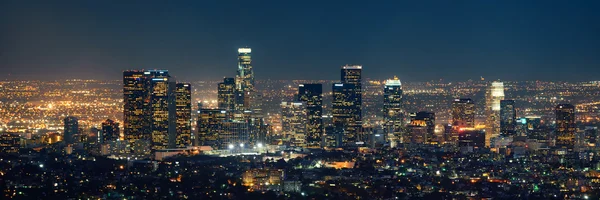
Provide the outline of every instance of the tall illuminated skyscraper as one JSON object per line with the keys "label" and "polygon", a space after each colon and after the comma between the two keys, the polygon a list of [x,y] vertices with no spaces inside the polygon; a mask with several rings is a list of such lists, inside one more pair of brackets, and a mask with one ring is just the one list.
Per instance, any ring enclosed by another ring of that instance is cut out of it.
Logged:
{"label": "tall illuminated skyscraper", "polygon": [[79,133],[79,129],[78,120],[76,117],[72,116],[67,116],[69,117],[64,118],[63,123],[64,121],[64,132],[63,137],[66,145],[67,144],[73,144],[74,142],[74,136],[78,134]]}
{"label": "tall illuminated skyscraper", "polygon": [[252,66],[251,48],[245,47],[247,48],[238,48],[238,66],[236,78],[237,102],[239,106],[235,109],[241,110],[248,109],[251,107],[251,101],[255,98],[255,85],[254,74]]}
{"label": "tall illuminated skyscraper", "polygon": [[395,76],[394,79],[390,79],[386,80],[384,87],[383,96],[383,111],[385,127],[385,131],[388,139],[391,145],[394,146],[398,143],[403,143],[402,133],[402,129],[404,121],[404,110],[402,105],[402,101],[403,93],[401,84],[400,80]]}
{"label": "tall illuminated skyscraper", "polygon": [[560,104],[555,107],[556,119],[556,148],[565,148],[569,151],[572,151],[574,147],[575,141],[576,126],[575,121],[575,107],[570,104]]}
{"label": "tall illuminated skyscraper", "polygon": [[516,134],[516,118],[515,101],[513,100],[501,100],[500,105],[500,133],[505,136],[512,136]]}
{"label": "tall illuminated skyscraper", "polygon": [[485,107],[486,115],[486,147],[489,147],[491,138],[496,137],[500,134],[500,101],[504,99],[504,87],[503,82],[493,81],[486,91],[486,103]]}
{"label": "tall illuminated skyscraper", "polygon": [[218,108],[220,109],[213,109],[203,108],[198,111],[198,119],[197,123],[198,131],[198,140],[199,146],[211,146],[214,148],[219,148],[218,138],[219,128],[221,127],[221,123],[228,119],[228,112],[224,109]]}
{"label": "tall illuminated skyscraper", "polygon": [[333,114],[332,122],[334,126],[334,129],[343,130],[342,145],[347,146],[357,145],[355,143],[360,141],[360,106],[357,100],[359,94],[356,90],[356,86],[353,84],[335,83],[332,87],[333,98],[332,101],[332,116]]}
{"label": "tall illuminated skyscraper", "polygon": [[175,79],[170,76],[167,70],[129,70],[123,72],[124,90],[123,88],[124,100],[124,128],[125,138],[129,144],[128,151],[132,150],[136,154],[143,154],[148,155],[153,150],[169,148],[175,148],[177,125],[176,86]]}
{"label": "tall illuminated skyscraper", "polygon": [[469,98],[461,98],[459,99],[455,99],[452,103],[452,121],[451,123],[454,128],[475,128],[475,106],[474,101]]}
{"label": "tall illuminated skyscraper", "polygon": [[236,107],[236,96],[237,98],[236,90],[236,86],[235,79],[233,78],[224,78],[223,82],[219,83],[218,86],[218,106],[220,109],[229,110],[234,110]]}
{"label": "tall illuminated skyscraper", "polygon": [[[351,109],[351,113],[346,113],[347,116],[349,114],[352,119],[346,122],[348,122],[344,127],[344,135],[345,141],[342,143],[345,145],[358,145],[363,144],[368,138],[363,134],[362,129],[362,66],[358,65],[346,65],[341,67],[340,80],[344,87],[353,87],[353,89],[342,89],[346,94],[343,96],[350,98],[345,100],[346,104],[345,106],[349,109]],[[336,88],[335,84],[333,88]]]}
{"label": "tall illuminated skyscraper", "polygon": [[250,128],[248,123],[244,121],[232,120],[227,120],[220,123],[218,128],[219,132],[218,137],[219,149],[227,149],[231,147],[235,147],[236,149],[241,148],[251,148],[249,144],[250,136]]}
{"label": "tall illuminated skyscraper", "polygon": [[[146,73],[142,70],[128,70],[123,72],[124,115],[124,124],[123,126],[125,139],[127,140],[132,148],[135,146],[141,146],[141,142],[138,140],[145,140],[147,144],[150,140],[151,122],[149,116],[149,94],[148,80],[147,76],[151,73]],[[146,147],[141,147],[136,149],[138,152],[146,149]]]}
{"label": "tall illuminated skyscraper", "polygon": [[361,92],[362,84],[362,66],[360,65],[346,65],[341,67],[341,79],[342,83],[349,84],[355,84],[357,91],[355,92],[359,93]]}
{"label": "tall illuminated skyscraper", "polygon": [[324,128],[323,125],[323,118],[322,120],[323,109],[322,84],[300,84],[298,90],[298,96],[297,101],[304,102],[306,106],[307,117],[308,119],[307,125],[306,140],[308,147],[320,147],[321,145]]}
{"label": "tall illuminated skyscraper", "polygon": [[252,67],[251,48],[246,47],[244,48],[238,48],[238,67],[236,79],[236,86],[237,90],[242,91],[254,91],[254,75]]}
{"label": "tall illuminated skyscraper", "polygon": [[302,102],[282,102],[281,105],[282,113],[281,115],[282,133],[284,137],[290,139],[290,145],[300,147],[306,147],[306,133],[308,120],[307,119],[307,112],[306,105]]}
{"label": "tall illuminated skyscraper", "polygon": [[110,119],[105,120],[107,121],[102,122],[102,126],[101,135],[99,135],[100,144],[101,143],[106,143],[110,142],[115,141],[120,138],[120,134],[119,123],[116,122]]}
{"label": "tall illuminated skyscraper", "polygon": [[148,70],[150,94],[150,110],[151,128],[152,150],[172,148],[175,148],[176,130],[176,84],[174,78],[170,77],[167,70]]}
{"label": "tall illuminated skyscraper", "polygon": [[176,146],[181,148],[186,147],[192,145],[191,119],[191,85],[188,83],[176,83],[176,111],[177,121],[176,134],[177,132],[176,141]]}
{"label": "tall illuminated skyscraper", "polygon": [[354,84],[356,88],[352,91],[355,93],[355,99],[354,101],[356,102],[355,107],[356,105],[358,110],[356,118],[358,125],[363,125],[361,124],[362,116],[362,107],[361,109],[362,103],[362,66],[360,65],[346,65],[341,67],[341,83],[346,84]]}

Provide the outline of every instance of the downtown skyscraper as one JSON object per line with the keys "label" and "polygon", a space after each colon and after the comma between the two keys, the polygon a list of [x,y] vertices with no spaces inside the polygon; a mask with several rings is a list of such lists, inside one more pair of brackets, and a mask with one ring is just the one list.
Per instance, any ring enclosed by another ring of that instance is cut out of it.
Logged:
{"label": "downtown skyscraper", "polygon": [[424,142],[430,144],[436,141],[435,130],[435,113],[431,112],[421,111],[422,112],[412,113],[409,114],[410,118],[410,126],[425,127],[426,133],[424,137]]}
{"label": "downtown skyscraper", "polygon": [[[236,83],[234,78],[224,78],[222,82],[218,84],[218,95],[217,100],[219,109],[231,110],[235,110],[236,107],[238,107],[237,102],[238,95],[236,91]],[[241,100],[243,106],[243,97]]]}
{"label": "downtown skyscraper", "polygon": [[191,105],[191,84],[187,83],[176,83],[176,112],[177,122],[176,133],[176,146],[180,148],[186,147],[192,145],[192,141],[195,137],[192,137],[191,122],[191,114],[192,110]]}
{"label": "downtown skyscraper", "polygon": [[221,123],[228,119],[228,113],[225,109],[217,108],[200,108],[198,111],[197,129],[198,145],[201,146],[210,146],[216,149],[219,148],[218,138],[219,136],[219,130]]}
{"label": "downtown skyscraper", "polygon": [[76,136],[79,132],[79,127],[78,118],[77,118],[73,116],[69,116],[65,118],[64,117],[63,123],[64,121],[64,126],[63,137],[66,145],[67,144],[73,144],[75,141],[75,134]]}
{"label": "downtown skyscraper", "polygon": [[321,145],[324,130],[322,117],[323,113],[323,103],[322,88],[322,84],[300,84],[298,90],[298,94],[297,101],[305,103],[306,109],[307,118],[306,133],[306,139],[307,147],[320,147]]}
{"label": "downtown skyscraper", "polygon": [[504,99],[504,86],[503,82],[495,81],[494,80],[486,90],[486,103],[485,107],[486,119],[486,131],[485,135],[486,135],[485,139],[486,143],[485,144],[488,148],[490,145],[491,138],[496,137],[500,134],[500,101]]}
{"label": "downtown skyscraper", "polygon": [[307,118],[307,110],[306,105],[302,102],[282,102],[281,105],[282,112],[281,113],[281,118],[282,134],[285,138],[289,140],[290,146],[301,147],[306,147],[306,135],[308,119]]}
{"label": "downtown skyscraper", "polygon": [[150,97],[149,116],[151,120],[151,129],[152,149],[154,150],[161,149],[174,148],[175,147],[176,131],[176,95],[175,91],[176,87],[176,83],[173,78],[169,75],[167,70],[148,70],[147,73],[149,77]]}
{"label": "downtown skyscraper", "polygon": [[344,130],[343,145],[348,146],[365,144],[364,143],[367,138],[362,134],[362,66],[358,65],[346,65],[341,67],[340,75],[341,83],[333,85],[333,94],[334,96],[332,109],[334,126],[339,126],[335,124],[344,122],[342,126]]}
{"label": "downtown skyscraper", "polygon": [[176,84],[175,79],[170,76],[167,70],[129,70],[123,72],[123,79],[124,83],[123,87],[124,101],[124,130],[125,138],[129,143],[129,147],[135,154],[149,154],[149,149],[154,150],[170,148],[174,148],[176,143],[176,107]]}
{"label": "downtown skyscraper", "polygon": [[120,134],[119,123],[116,122],[110,119],[105,120],[107,121],[102,122],[100,135],[98,136],[99,138],[100,143],[106,143],[118,140],[120,138]]}
{"label": "downtown skyscraper", "polygon": [[384,131],[386,132],[388,140],[392,146],[403,142],[402,132],[402,128],[404,125],[404,111],[402,103],[403,93],[402,86],[400,80],[396,77],[393,79],[389,79],[385,81],[383,95],[383,103],[384,127],[385,125]]}
{"label": "downtown skyscraper", "polygon": [[250,131],[251,128],[248,122],[243,121],[233,120],[226,120],[219,123],[218,132],[218,146],[222,149],[228,149],[237,148],[238,146],[242,149],[245,147],[249,147],[250,142],[250,136],[251,138]]}
{"label": "downtown skyscraper", "polygon": [[[149,142],[150,138],[151,122],[149,116],[149,98],[150,94],[148,84],[148,78],[146,73],[142,70],[125,70],[123,73],[124,117],[124,123],[123,128],[125,139],[128,141],[131,148],[140,153],[144,152],[146,150],[146,146]],[[137,146],[138,148],[133,148]]]}
{"label": "downtown skyscraper", "polygon": [[451,113],[452,119],[451,123],[453,128],[475,128],[475,104],[473,100],[469,98],[459,98],[453,100],[452,105]]}
{"label": "downtown skyscraper", "polygon": [[516,118],[515,101],[513,100],[501,100],[500,103],[500,134],[504,136],[514,136],[516,133]]}
{"label": "downtown skyscraper", "polygon": [[[362,66],[358,65],[346,65],[341,67],[341,83],[348,84],[353,84],[355,85],[355,89],[354,93],[356,93],[356,98],[358,105],[362,106]],[[361,112],[359,108],[359,116]]]}
{"label": "downtown skyscraper", "polygon": [[359,127],[360,106],[358,105],[357,98],[356,85],[354,84],[335,83],[332,87],[332,92],[333,96],[332,101],[332,114],[333,116],[332,121],[336,134],[342,134],[341,143],[337,145],[351,146],[356,144],[359,140],[360,126]]}
{"label": "downtown skyscraper", "polygon": [[243,104],[243,107],[247,109],[250,107],[250,102],[253,98],[252,95],[254,95],[255,89],[255,85],[254,74],[252,66],[251,48],[246,47],[244,48],[238,48],[238,66],[236,78],[236,90],[238,91],[240,98],[237,98],[239,104]]}
{"label": "downtown skyscraper", "polygon": [[559,148],[565,149],[568,151],[572,151],[574,147],[575,141],[576,126],[575,121],[576,120],[575,115],[575,107],[570,104],[560,104],[555,107],[556,121],[556,126],[555,130],[556,138],[556,147]]}

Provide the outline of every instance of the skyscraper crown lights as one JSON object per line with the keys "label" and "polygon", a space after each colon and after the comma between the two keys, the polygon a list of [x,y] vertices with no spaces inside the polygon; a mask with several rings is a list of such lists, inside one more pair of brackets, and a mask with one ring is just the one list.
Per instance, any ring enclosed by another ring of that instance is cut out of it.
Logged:
{"label": "skyscraper crown lights", "polygon": [[251,48],[239,48],[238,51],[238,53],[251,53]]}
{"label": "skyscraper crown lights", "polygon": [[401,82],[398,78],[398,77],[395,76],[393,79],[387,79],[385,83],[386,86],[401,86]]}
{"label": "skyscraper crown lights", "polygon": [[343,66],[343,69],[362,69],[362,66],[360,65],[347,65]]}

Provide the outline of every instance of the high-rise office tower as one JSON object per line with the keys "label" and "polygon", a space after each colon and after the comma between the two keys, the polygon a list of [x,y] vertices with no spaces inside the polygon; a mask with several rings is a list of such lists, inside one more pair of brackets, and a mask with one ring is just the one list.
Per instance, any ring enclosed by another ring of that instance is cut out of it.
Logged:
{"label": "high-rise office tower", "polygon": [[238,48],[238,66],[236,80],[236,87],[238,91],[254,91],[254,75],[252,67],[251,48],[245,47],[247,48]]}
{"label": "high-rise office tower", "polygon": [[[341,82],[345,84],[354,84],[356,88],[356,92],[357,94],[361,94],[362,84],[362,80],[361,76],[362,72],[362,66],[358,65],[346,65],[341,67]],[[362,99],[361,95],[358,95],[357,99],[361,100]]]}
{"label": "high-rise office tower", "polygon": [[219,83],[218,86],[218,106],[220,109],[231,110],[229,111],[235,110],[236,106],[236,100],[237,96],[236,91],[236,83],[234,78],[224,78],[223,82]]}
{"label": "high-rise office tower", "polygon": [[282,135],[290,141],[290,146],[306,147],[306,129],[308,120],[307,119],[307,112],[306,105],[302,102],[281,102],[281,113]]}
{"label": "high-rise office tower", "polygon": [[198,119],[197,123],[198,131],[198,136],[199,140],[198,142],[200,146],[211,146],[214,148],[219,148],[218,140],[218,136],[219,128],[221,127],[221,123],[228,119],[228,114],[226,110],[221,108],[217,109],[203,108],[198,111]]}
{"label": "high-rise office tower", "polygon": [[258,93],[258,91],[257,91],[250,93],[252,94],[249,99],[249,105],[246,105],[247,110],[251,110],[254,113],[262,114],[263,98],[262,94]]}
{"label": "high-rise office tower", "polygon": [[324,130],[323,123],[323,117],[322,119],[323,110],[322,84],[300,84],[298,90],[298,94],[297,101],[305,102],[308,121],[306,127],[307,128],[306,137],[307,147],[320,147],[322,143],[322,138]]}
{"label": "high-rise office tower", "polygon": [[186,147],[192,145],[192,141],[191,122],[191,85],[188,83],[176,83],[176,113],[177,119],[176,124],[176,146],[180,148]]}
{"label": "high-rise office tower", "polygon": [[119,123],[116,122],[110,119],[108,119],[101,123],[102,128],[101,133],[99,137],[100,143],[105,143],[113,141],[115,141],[120,138],[120,134]]}
{"label": "high-rise office tower", "polygon": [[435,135],[435,113],[431,112],[421,111],[422,112],[412,113],[410,115],[411,121],[410,125],[413,126],[421,127],[425,127],[426,133],[425,137],[424,142],[429,143],[436,141],[437,141]]}
{"label": "high-rise office tower", "polygon": [[542,125],[541,118],[540,116],[525,116],[527,117],[523,118],[526,126],[527,134],[530,134],[532,130],[533,131],[537,131],[541,129],[542,129]]}
{"label": "high-rise office tower", "polygon": [[218,124],[219,128],[218,141],[220,149],[227,149],[231,147],[238,148],[252,148],[247,144],[249,144],[250,134],[250,128],[248,123],[244,121],[232,120],[226,120]]}
{"label": "high-rise office tower", "polygon": [[362,83],[362,65],[345,65],[341,67],[341,82],[345,85],[351,84],[354,85],[354,89],[350,90],[346,90],[347,93],[354,93],[352,94],[347,94],[348,97],[353,97],[353,99],[347,99],[353,102],[350,106],[355,108],[352,108],[352,119],[345,129],[344,132],[346,139],[354,138],[354,141],[348,140],[344,141],[344,145],[356,145],[365,144],[364,142],[368,139],[362,131],[362,90],[363,92]]}
{"label": "high-rise office tower", "polygon": [[324,130],[325,138],[323,138],[323,140],[324,146],[331,147],[341,147],[343,144],[344,132],[343,127],[339,126],[334,126],[334,125],[330,123],[326,125],[325,124]]}
{"label": "high-rise office tower", "polygon": [[264,117],[262,113],[262,111],[257,110],[253,110],[251,111],[244,111],[245,115],[244,119],[249,125],[250,133],[250,137],[249,144],[254,145],[261,143],[263,144],[269,140],[267,140],[268,130],[269,126],[268,125],[264,119]]}
{"label": "high-rise office tower", "polygon": [[238,48],[238,66],[236,78],[237,102],[238,106],[239,105],[237,109],[240,110],[249,109],[251,106],[251,102],[255,97],[255,87],[254,74],[252,65],[251,48]]}
{"label": "high-rise office tower", "polygon": [[356,93],[352,96],[354,96],[355,105],[357,108],[357,112],[355,117],[357,121],[357,125],[362,125],[361,121],[362,119],[362,89],[363,91],[362,84],[362,66],[358,65],[346,65],[341,67],[341,83],[346,84],[351,84],[355,85],[355,89],[350,92]]}
{"label": "high-rise office tower", "polygon": [[148,70],[150,98],[150,111],[149,116],[152,122],[151,127],[152,150],[172,148],[175,148],[176,130],[176,84],[174,78],[170,77],[167,70]]}
{"label": "high-rise office tower", "polygon": [[471,128],[466,128],[459,130],[458,137],[458,142],[460,150],[460,151],[464,153],[477,151],[478,150],[484,148],[485,142],[485,132],[482,130]]}
{"label": "high-rise office tower", "polygon": [[500,101],[504,99],[504,87],[503,82],[493,81],[486,91],[486,103],[485,107],[486,115],[486,147],[490,147],[490,141],[492,137],[497,137],[500,133]]}
{"label": "high-rise office tower", "polygon": [[[124,115],[124,124],[123,126],[125,139],[129,142],[131,146],[141,146],[139,140],[146,140],[146,144],[150,139],[151,124],[149,116],[148,118],[149,112],[149,91],[147,79],[148,72],[147,74],[142,70],[128,70],[123,72]],[[141,147],[136,149],[142,151],[146,147]]]}
{"label": "high-rise office tower", "polygon": [[458,134],[453,134],[454,131],[452,125],[450,124],[444,124],[443,127],[444,129],[442,137],[443,138],[443,142],[449,144],[456,143],[458,140]]}
{"label": "high-rise office tower", "polygon": [[527,136],[527,129],[526,125],[527,121],[526,118],[518,118],[516,119],[515,128],[515,134],[518,136]]}
{"label": "high-rise office tower", "polygon": [[525,136],[529,139],[533,140],[541,144],[548,145],[551,139],[549,133],[550,131],[543,127],[541,122],[541,117],[539,116],[526,116],[528,117],[521,118],[517,121],[521,122],[517,125],[518,129],[517,127],[518,132],[520,132],[521,136]]}
{"label": "high-rise office tower", "polygon": [[235,100],[234,109],[238,111],[242,111],[247,110],[248,106],[247,107],[248,103],[247,102],[251,100],[248,98],[251,93],[252,92],[248,92],[236,91],[234,100],[234,102]]}
{"label": "high-rise office tower", "polygon": [[515,101],[513,100],[501,100],[500,105],[500,133],[505,136],[514,136],[516,133],[516,118]]}
{"label": "high-rise office tower", "polygon": [[333,98],[332,101],[332,116],[333,114],[332,122],[334,126],[334,129],[343,130],[343,135],[342,144],[345,146],[355,145],[361,140],[360,135],[361,128],[360,117],[360,106],[357,100],[358,91],[357,93],[355,84],[334,83],[332,87]]}
{"label": "high-rise office tower", "polygon": [[575,140],[576,125],[575,122],[575,107],[570,104],[560,104],[555,107],[556,119],[556,148],[565,148],[569,150],[567,151],[572,151],[574,146]]}
{"label": "high-rise office tower", "polygon": [[452,121],[451,123],[454,128],[475,128],[475,106],[474,101],[469,98],[461,98],[459,99],[455,99],[452,103]]}
{"label": "high-rise office tower", "polygon": [[402,129],[404,121],[404,111],[402,103],[403,92],[400,80],[395,76],[394,79],[390,79],[386,80],[384,87],[383,96],[383,113],[385,126],[384,130],[390,143],[390,145],[394,146],[398,143],[403,143],[402,133]]}
{"label": "high-rise office tower", "polygon": [[63,137],[66,144],[73,144],[75,141],[74,137],[79,133],[79,129],[78,120],[77,118],[72,116],[67,116],[69,117],[64,118],[63,123],[64,121],[64,132]]}
{"label": "high-rise office tower", "polygon": [[406,143],[421,144],[427,143],[428,140],[427,135],[427,127],[422,124],[415,124],[411,123],[406,126],[406,130],[408,134],[408,135],[404,137],[404,141],[402,141]]}

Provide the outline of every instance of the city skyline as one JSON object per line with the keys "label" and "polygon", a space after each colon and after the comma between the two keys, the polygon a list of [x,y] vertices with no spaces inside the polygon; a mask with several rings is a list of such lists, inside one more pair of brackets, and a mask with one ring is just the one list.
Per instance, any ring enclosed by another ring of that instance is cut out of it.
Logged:
{"label": "city skyline", "polygon": [[0,199],[600,199],[600,79],[600,61],[595,54],[600,48],[597,3],[523,2],[390,2],[385,4],[345,2],[223,2],[103,2],[67,0],[59,3],[33,2],[0,2],[0,29],[0,59],[0,138]]}
{"label": "city skyline", "polygon": [[[0,66],[5,72],[0,79],[35,79],[48,80],[81,78],[86,79],[115,80],[119,71],[130,69],[169,69],[180,80],[192,81],[235,76],[235,48],[247,46],[253,48],[254,68],[257,80],[268,79],[334,79],[339,66],[347,64],[363,65],[369,72],[363,76],[375,79],[386,79],[388,73],[396,74],[402,81],[447,80],[477,80],[481,75],[489,80],[552,80],[556,81],[595,80],[600,74],[598,68],[600,61],[595,55],[600,45],[595,36],[599,33],[597,21],[600,17],[592,8],[598,8],[598,2],[588,1],[565,3],[544,1],[544,7],[532,2],[497,4],[477,1],[461,4],[447,2],[391,2],[394,6],[375,5],[363,6],[359,3],[349,2],[343,4],[323,3],[320,8],[311,4],[275,3],[265,7],[249,2],[242,2],[232,7],[223,2],[199,3],[195,2],[130,4],[113,5],[88,1],[79,1],[63,4],[4,2],[0,3],[0,26],[4,31],[0,35],[0,40],[4,45],[0,49]],[[344,13],[354,13],[347,19]],[[309,73],[318,69],[324,73]]]}

